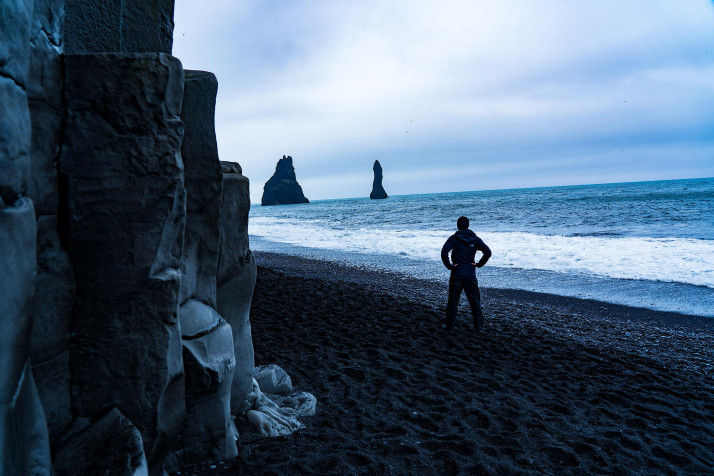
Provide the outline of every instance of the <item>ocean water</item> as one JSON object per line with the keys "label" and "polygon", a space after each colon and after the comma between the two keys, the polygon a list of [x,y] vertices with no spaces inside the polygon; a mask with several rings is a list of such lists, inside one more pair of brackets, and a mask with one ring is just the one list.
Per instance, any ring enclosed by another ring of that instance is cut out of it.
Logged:
{"label": "ocean water", "polygon": [[493,255],[487,266],[478,271],[481,287],[512,288],[592,299],[653,309],[714,317],[714,178],[700,179],[396,196],[384,200],[361,198],[315,201],[309,204],[264,207],[253,205],[250,211],[249,231],[252,249],[299,255],[397,271],[421,278],[448,280],[448,272],[440,261],[440,250],[444,242],[455,230],[456,219],[463,214],[471,219],[471,227],[492,249]]}

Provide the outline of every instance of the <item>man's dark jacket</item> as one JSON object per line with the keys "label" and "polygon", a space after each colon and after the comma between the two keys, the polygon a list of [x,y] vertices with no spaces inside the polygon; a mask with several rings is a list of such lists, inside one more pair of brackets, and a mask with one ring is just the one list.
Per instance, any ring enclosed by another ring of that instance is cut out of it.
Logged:
{"label": "man's dark jacket", "polygon": [[[462,278],[475,278],[475,268],[484,266],[491,256],[491,249],[472,231],[468,229],[464,230],[459,230],[446,241],[441,251],[441,257],[444,264],[448,269],[452,270],[451,277]],[[475,266],[473,265],[476,251],[480,251],[484,254]],[[451,250],[451,260],[450,262],[448,254]]]}

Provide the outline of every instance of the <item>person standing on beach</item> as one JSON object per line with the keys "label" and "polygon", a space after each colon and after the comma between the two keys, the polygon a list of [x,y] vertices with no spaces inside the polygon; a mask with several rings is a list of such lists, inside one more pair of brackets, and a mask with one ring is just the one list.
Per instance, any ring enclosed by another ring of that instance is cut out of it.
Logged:
{"label": "person standing on beach", "polygon": [[[448,300],[446,310],[446,322],[445,327],[448,332],[454,329],[456,318],[456,313],[461,293],[464,291],[469,302],[473,317],[473,323],[476,333],[481,333],[483,326],[483,317],[480,300],[480,294],[476,277],[475,269],[484,266],[491,256],[491,250],[474,232],[469,229],[469,219],[462,215],[457,221],[458,231],[447,240],[441,251],[441,257],[444,264],[451,272],[449,283]],[[480,250],[483,255],[477,264],[475,261],[475,253]],[[451,251],[451,260],[448,256]]]}

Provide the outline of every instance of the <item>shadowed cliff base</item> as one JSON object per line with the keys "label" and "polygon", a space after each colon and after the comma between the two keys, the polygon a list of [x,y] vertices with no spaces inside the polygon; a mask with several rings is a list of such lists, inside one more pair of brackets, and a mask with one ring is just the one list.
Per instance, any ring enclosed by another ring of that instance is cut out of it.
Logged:
{"label": "shadowed cliff base", "polygon": [[306,428],[287,438],[262,440],[241,426],[240,457],[232,464],[191,468],[188,474],[400,474],[706,473],[714,466],[713,391],[711,387],[714,321],[574,299],[505,290],[483,289],[486,324],[484,337],[472,336],[467,303],[460,304],[456,333],[447,337],[440,330],[446,289],[439,283],[283,255],[256,253],[259,269],[251,316],[255,335],[256,364],[281,362],[296,384],[321,397],[316,417],[305,420]]}
{"label": "shadowed cliff base", "polygon": [[[257,270],[248,242],[249,183],[237,163],[219,162],[214,122],[217,81],[213,73],[187,70],[171,55],[174,0],[103,2],[83,0],[0,1],[0,176],[0,475],[161,474],[186,464],[233,459],[237,453],[235,428],[231,416],[247,414],[264,434],[283,434],[301,425],[294,417],[314,413],[315,396],[296,392],[300,406],[288,417],[258,388],[248,314]],[[292,400],[293,395],[276,397],[282,402]]]}
{"label": "shadowed cliff base", "polygon": [[261,202],[261,206],[309,203],[309,201],[304,195],[301,187],[297,181],[292,157],[283,155],[282,159],[278,161],[274,175],[266,182]]}

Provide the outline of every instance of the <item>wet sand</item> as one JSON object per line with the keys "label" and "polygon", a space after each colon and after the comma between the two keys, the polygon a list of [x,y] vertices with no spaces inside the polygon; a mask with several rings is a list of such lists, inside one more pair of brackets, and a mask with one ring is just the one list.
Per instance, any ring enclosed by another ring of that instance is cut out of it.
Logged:
{"label": "wet sand", "polygon": [[706,474],[714,471],[714,319],[690,317],[569,298],[518,291],[482,289],[486,332],[474,336],[467,302],[462,296],[455,333],[447,334],[441,329],[446,292],[444,283],[416,280],[400,275],[275,254],[258,253],[258,277],[251,314],[256,365],[276,363],[289,372],[296,390],[312,392],[318,399],[317,415],[302,420],[307,427],[291,436],[272,439],[260,438],[240,421],[240,458],[230,463],[183,469],[182,474]]}

